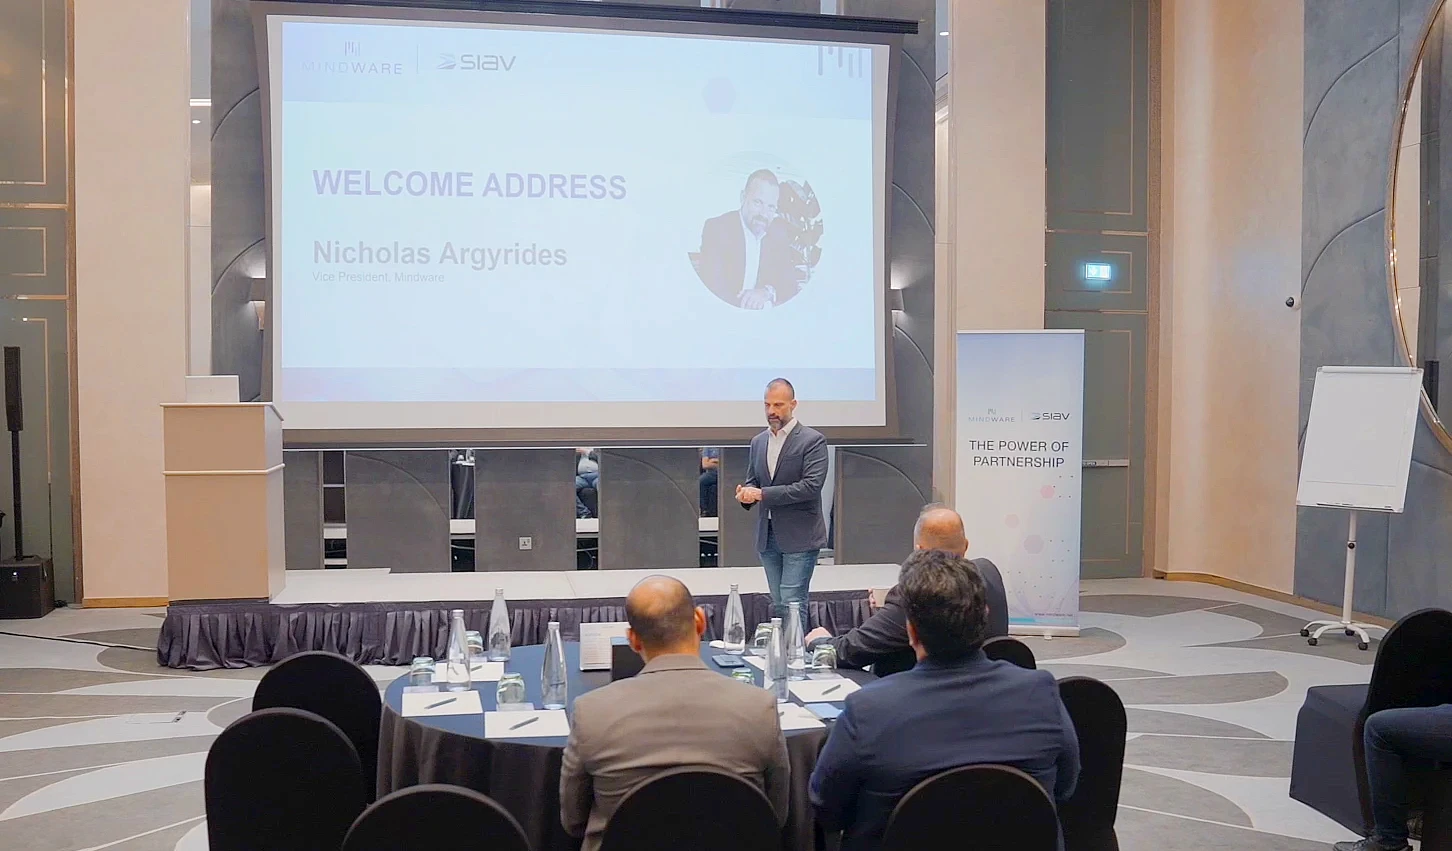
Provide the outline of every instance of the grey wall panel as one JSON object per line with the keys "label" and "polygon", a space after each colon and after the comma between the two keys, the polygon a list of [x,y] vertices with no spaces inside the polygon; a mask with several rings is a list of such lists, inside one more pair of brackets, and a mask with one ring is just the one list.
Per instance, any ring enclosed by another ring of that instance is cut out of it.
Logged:
{"label": "grey wall panel", "polygon": [[893,143],[892,194],[890,200],[889,263],[892,285],[902,289],[904,310],[893,315],[892,350],[900,431],[920,446],[842,449],[837,454],[835,560],[839,563],[883,563],[899,561],[910,546],[912,525],[921,506],[932,499],[934,308],[934,170],[935,36],[935,4],[929,0],[864,0],[844,5],[843,13],[914,19],[920,22],[920,33],[904,37],[904,59],[899,75]]}
{"label": "grey wall panel", "polygon": [[[67,0],[14,0],[0,5],[0,177],[0,343],[21,349],[24,426],[20,441],[24,547],[27,552],[53,559],[57,598],[76,601],[72,504],[71,436],[68,328],[74,317],[68,294],[71,211],[68,206]],[[0,509],[7,513],[0,540],[0,558],[10,557],[15,520],[10,485],[12,478],[10,453],[0,449]]]}
{"label": "grey wall panel", "polygon": [[[1418,512],[1417,517],[1423,521],[1409,530],[1403,528],[1410,515],[1391,515],[1388,519],[1389,527],[1385,591],[1387,611],[1399,614],[1430,606],[1452,609],[1452,561],[1447,557],[1452,551],[1452,512]],[[1410,470],[1408,501],[1415,500],[1421,505],[1452,506],[1452,474],[1414,462]]]}
{"label": "grey wall panel", "polygon": [[[576,566],[575,499],[574,483],[576,459],[573,449],[509,450],[481,450],[475,452],[475,465],[476,571],[573,570]],[[519,538],[531,537],[531,550],[521,550]]]}
{"label": "grey wall panel", "polygon": [[316,451],[289,451],[284,453],[284,502],[285,564],[288,570],[309,569],[322,569],[324,565],[322,484],[322,468],[321,453]]}
{"label": "grey wall panel", "polygon": [[600,510],[599,569],[665,569],[699,567],[699,450],[683,449],[608,450],[600,452]]}
{"label": "grey wall panel", "polygon": [[723,449],[718,484],[719,549],[718,567],[760,566],[755,540],[757,519],[756,510],[746,511],[734,497],[736,485],[742,483],[747,475],[749,451],[748,447],[729,447]]}
{"label": "grey wall panel", "polygon": [[255,46],[249,4],[243,0],[213,0],[212,13],[212,228],[212,368],[216,374],[238,374],[241,399],[259,399],[264,361],[263,338],[252,304],[252,276],[266,273],[265,228],[265,195],[261,109]]}
{"label": "grey wall panel", "polygon": [[451,571],[449,527],[450,507],[449,452],[442,450],[414,451],[367,451],[346,453],[346,510],[348,525],[348,563],[350,568],[386,568],[399,573]]}
{"label": "grey wall panel", "polygon": [[907,450],[897,451],[838,448],[838,486],[836,562],[842,564],[899,563],[912,548],[912,529],[919,511],[930,499],[914,485],[910,476],[893,462],[912,458]]}
{"label": "grey wall panel", "polygon": [[[1302,310],[1300,426],[1304,432],[1316,367],[1329,364],[1392,365],[1406,362],[1394,343],[1388,294],[1387,248],[1384,238],[1384,207],[1401,90],[1432,4],[1429,0],[1307,0],[1305,10],[1305,141],[1303,149],[1303,306]],[[1397,516],[1361,516],[1354,601],[1357,610],[1393,618],[1426,604],[1448,603],[1444,568],[1452,494],[1444,470],[1452,469],[1452,460],[1423,423],[1419,423],[1405,513]],[[1341,511],[1298,509],[1295,593],[1334,604],[1341,602],[1346,518]]]}
{"label": "grey wall panel", "polygon": [[1147,232],[1148,116],[1146,86],[1148,80],[1149,4],[1146,0],[1052,0],[1048,6],[1047,47],[1053,80],[1055,67],[1072,73],[1073,86],[1049,84],[1047,92],[1046,140],[1048,220],[1054,228]]}

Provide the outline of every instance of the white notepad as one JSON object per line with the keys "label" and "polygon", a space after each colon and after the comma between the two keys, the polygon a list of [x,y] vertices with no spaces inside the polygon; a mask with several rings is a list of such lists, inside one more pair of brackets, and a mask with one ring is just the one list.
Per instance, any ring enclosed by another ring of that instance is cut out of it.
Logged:
{"label": "white notepad", "polygon": [[789,690],[793,696],[805,703],[832,702],[840,702],[853,692],[859,690],[859,686],[854,682],[845,678],[793,681],[789,683]]}
{"label": "white notepad", "polygon": [[779,703],[777,707],[781,728],[785,732],[810,729],[822,729],[825,725],[812,712],[805,707],[794,703]]}
{"label": "white notepad", "polygon": [[602,623],[581,623],[579,628],[580,644],[580,671],[611,670],[612,639],[618,637],[625,638],[628,622],[604,622]]}
{"label": "white notepad", "polygon": [[762,657],[747,655],[742,655],[742,660],[755,668],[764,672],[766,665],[766,660]]}
{"label": "white notepad", "polygon": [[402,709],[404,717],[421,717],[478,714],[484,712],[478,691],[469,690],[460,692],[408,693],[403,694]]}
{"label": "white notepad", "polygon": [[[470,668],[472,682],[496,682],[501,679],[504,672],[504,662],[475,661]],[[434,669],[433,682],[441,684],[447,682],[446,662],[437,662]]]}
{"label": "white notepad", "polygon": [[491,739],[551,737],[563,737],[569,734],[569,723],[565,710],[535,710],[531,711],[485,712],[485,737]]}

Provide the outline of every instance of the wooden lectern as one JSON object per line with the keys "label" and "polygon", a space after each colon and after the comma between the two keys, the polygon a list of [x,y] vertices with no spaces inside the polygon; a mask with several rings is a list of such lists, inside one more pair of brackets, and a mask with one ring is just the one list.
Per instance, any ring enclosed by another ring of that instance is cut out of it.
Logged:
{"label": "wooden lectern", "polygon": [[244,599],[267,600],[282,590],[285,578],[283,487],[282,418],[270,403],[180,403],[163,405],[169,597],[171,601]]}

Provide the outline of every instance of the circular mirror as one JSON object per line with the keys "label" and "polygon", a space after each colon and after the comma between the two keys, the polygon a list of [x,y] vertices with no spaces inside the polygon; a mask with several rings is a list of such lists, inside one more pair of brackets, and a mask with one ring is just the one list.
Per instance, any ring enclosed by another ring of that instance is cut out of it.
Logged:
{"label": "circular mirror", "polygon": [[1444,446],[1452,451],[1452,438],[1443,422],[1452,422],[1452,170],[1441,166],[1452,163],[1452,26],[1448,26],[1445,0],[1440,1],[1422,42],[1419,57],[1405,86],[1400,136],[1393,155],[1387,221],[1391,296],[1396,334],[1408,363],[1424,369],[1422,410],[1425,418]]}

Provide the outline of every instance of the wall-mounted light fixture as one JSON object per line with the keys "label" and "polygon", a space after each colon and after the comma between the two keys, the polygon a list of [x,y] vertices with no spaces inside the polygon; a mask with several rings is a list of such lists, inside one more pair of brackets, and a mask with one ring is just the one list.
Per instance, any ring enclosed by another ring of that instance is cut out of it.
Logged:
{"label": "wall-mounted light fixture", "polygon": [[888,308],[894,312],[904,312],[903,290],[891,287],[888,292]]}

